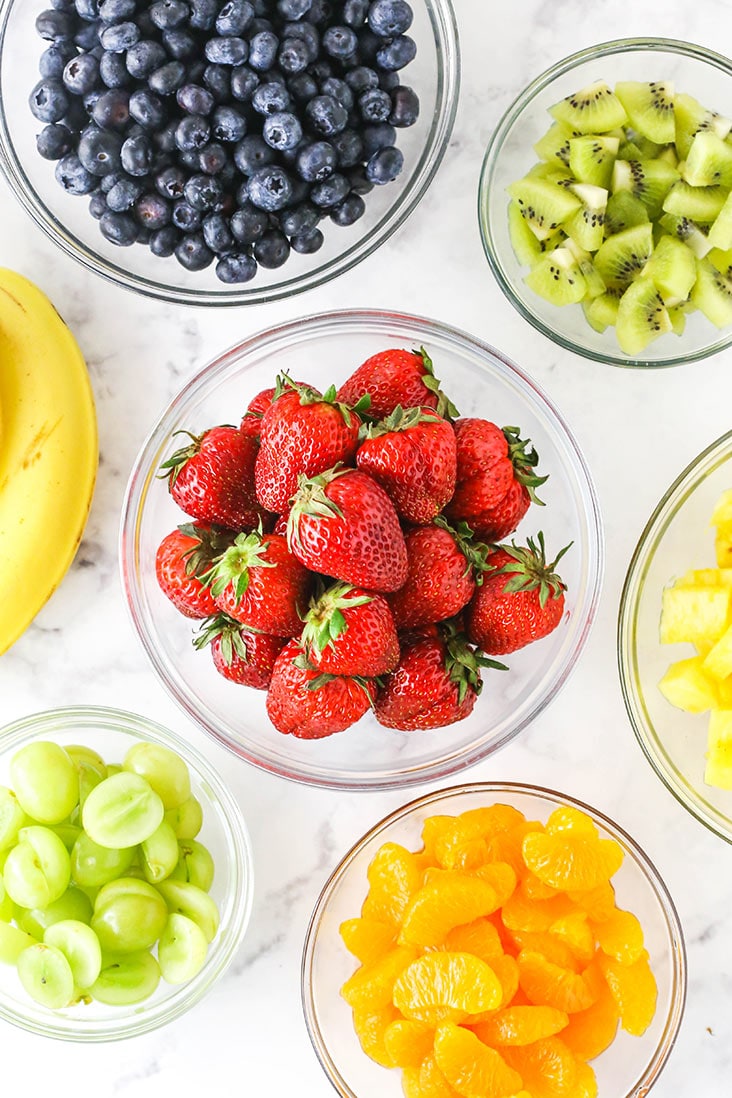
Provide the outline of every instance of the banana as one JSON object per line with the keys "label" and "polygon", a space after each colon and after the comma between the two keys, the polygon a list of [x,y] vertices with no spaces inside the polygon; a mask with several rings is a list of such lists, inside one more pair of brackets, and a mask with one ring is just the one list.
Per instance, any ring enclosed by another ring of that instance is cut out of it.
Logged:
{"label": "banana", "polygon": [[98,461],[98,445],[95,406],[86,365],[74,337],[45,295],[32,283],[13,271],[0,269],[0,655],[17,640],[59,584],[74,558],[85,526],[92,498]]}

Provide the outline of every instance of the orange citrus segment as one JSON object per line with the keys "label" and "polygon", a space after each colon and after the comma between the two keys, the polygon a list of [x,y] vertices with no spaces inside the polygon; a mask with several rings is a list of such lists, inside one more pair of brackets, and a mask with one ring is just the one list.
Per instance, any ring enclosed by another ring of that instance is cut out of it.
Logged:
{"label": "orange citrus segment", "polygon": [[412,947],[401,946],[392,950],[371,965],[361,966],[346,982],[341,989],[342,998],[353,1008],[361,1007],[375,1010],[390,1004],[395,982],[402,973],[416,958],[418,952]]}
{"label": "orange citrus segment", "polygon": [[503,955],[503,946],[497,930],[491,921],[485,918],[481,918],[461,926],[453,928],[446,937],[444,944],[447,951],[472,953],[490,965],[495,958]]}
{"label": "orange citrus segment", "polygon": [[471,1027],[478,1037],[485,1043],[492,1046],[522,1046],[555,1035],[565,1029],[570,1017],[564,1012],[545,1006],[529,1005],[531,1006],[513,1006],[497,1011],[488,1019]]}
{"label": "orange citrus segment", "polygon": [[427,1055],[432,1051],[434,1040],[434,1028],[416,1020],[398,1017],[386,1027],[383,1036],[383,1044],[392,1066],[418,1068]]}
{"label": "orange citrus segment", "polygon": [[595,994],[595,1002],[585,1010],[571,1014],[567,1028],[562,1033],[562,1039],[578,1059],[585,1061],[593,1059],[604,1051],[613,1041],[617,1031],[619,1016],[618,1008],[597,963],[593,962],[584,973],[585,978]]}
{"label": "orange citrus segment", "polygon": [[550,1037],[522,1047],[508,1047],[502,1050],[507,1063],[520,1073],[524,1084],[534,1098],[577,1098],[575,1087],[577,1068],[575,1058],[560,1038]]}
{"label": "orange citrus segment", "polygon": [[563,804],[551,813],[546,824],[546,831],[550,834],[556,834],[566,831],[583,834],[596,839],[599,837],[597,827],[588,815],[573,806]]}
{"label": "orange citrus segment", "polygon": [[364,1052],[377,1063],[390,1068],[396,1065],[385,1045],[385,1034],[387,1027],[399,1017],[397,1010],[389,1004],[376,1011],[369,1008],[356,1008],[353,1012],[353,1019],[354,1029]]}
{"label": "orange citrus segment", "polygon": [[654,1016],[657,997],[657,987],[654,975],[650,967],[647,952],[644,950],[639,959],[629,965],[624,965],[602,953],[598,953],[598,963],[619,1010],[621,1026],[631,1035],[640,1036],[645,1032]]}
{"label": "orange citrus segment", "polygon": [[587,980],[580,974],[551,963],[540,953],[523,950],[518,956],[519,976],[520,986],[533,1004],[540,1005],[547,1005],[570,1014],[588,1008],[594,1001],[595,995]]}
{"label": "orange citrus segment", "polygon": [[595,939],[585,916],[582,912],[573,912],[556,920],[549,929],[549,933],[567,946],[572,953],[581,963],[588,964],[592,959],[595,952]]}
{"label": "orange citrus segment", "polygon": [[504,1098],[522,1088],[522,1077],[510,1067],[496,1050],[487,1046],[471,1031],[450,1023],[446,1023],[438,1028],[435,1038],[434,1053],[438,1066],[452,1087],[467,1098]]}
{"label": "orange citrus segment", "polygon": [[522,853],[523,840],[527,834],[537,831],[543,832],[543,825],[536,821],[523,821],[516,824],[507,830],[499,831],[486,840],[489,861],[506,862],[513,868],[519,878],[526,874],[526,867]]}
{"label": "orange citrus segment", "polygon": [[517,889],[504,904],[501,913],[502,922],[510,930],[537,932],[548,931],[556,920],[572,912],[574,905],[563,895],[557,895],[551,899],[537,900],[529,900]]}
{"label": "orange citrus segment", "polygon": [[435,815],[425,818],[423,825],[421,835],[424,848],[422,852],[425,856],[429,856],[433,864],[437,864],[436,845],[441,835],[454,825],[455,817],[446,815]]}
{"label": "orange citrus segment", "polygon": [[597,1098],[598,1094],[598,1084],[593,1070],[588,1063],[580,1062],[576,1064],[576,1073],[574,1087],[574,1094],[573,1098]]}
{"label": "orange citrus segment", "polygon": [[601,922],[611,917],[616,910],[614,889],[610,883],[606,881],[601,883],[592,889],[576,891],[568,890],[569,899],[587,914],[588,918],[595,922]]}
{"label": "orange citrus segment", "polygon": [[467,863],[473,857],[480,857],[475,862],[475,867],[487,859],[488,851],[485,841],[500,833],[505,832],[524,822],[523,814],[511,806],[497,804],[492,806],[467,811],[455,818],[452,827],[446,828],[436,841],[435,852],[439,863],[444,869],[471,868]]}
{"label": "orange citrus segment", "polygon": [[491,885],[479,879],[454,873],[439,874],[438,870],[429,870],[426,879],[428,883],[414,895],[406,910],[400,936],[400,942],[424,946],[437,947],[455,926],[470,922],[495,910],[499,905],[497,893]]}
{"label": "orange citrus segment", "polygon": [[578,973],[581,967],[575,955],[564,942],[557,937],[548,932],[528,932],[512,931],[511,935],[516,951],[526,950],[542,954],[545,959],[558,966]]}
{"label": "orange citrus segment", "polygon": [[422,885],[422,871],[415,855],[398,844],[388,843],[381,847],[370,864],[367,873],[370,889],[361,911],[362,916],[382,922],[392,923],[396,928],[400,927],[405,910],[411,898]]}
{"label": "orange citrus segment", "polygon": [[368,965],[373,963],[392,949],[396,944],[396,936],[394,924],[379,922],[375,920],[359,917],[344,921],[340,927],[340,934],[347,949],[363,964]]}
{"label": "orange citrus segment", "polygon": [[546,884],[556,888],[578,890],[593,888],[610,878],[619,869],[623,859],[622,848],[613,840],[593,839],[587,832],[567,829],[556,833],[530,833],[524,839],[522,849],[524,859],[529,869]]}
{"label": "orange citrus segment", "polygon": [[632,964],[641,957],[644,947],[644,937],[642,928],[637,917],[630,912],[618,909],[606,920],[597,924],[594,928],[594,933],[598,944],[603,952],[623,964]]}
{"label": "orange citrus segment", "polygon": [[405,1016],[434,1026],[444,1020],[462,1020],[468,1016],[495,1009],[499,1006],[502,998],[502,987],[492,968],[478,958],[467,953],[438,952],[427,953],[403,970],[393,986],[393,1003]]}
{"label": "orange citrus segment", "polygon": [[419,1084],[420,1088],[418,1098],[462,1098],[459,1094],[450,1084],[441,1071],[436,1061],[434,1053],[430,1053],[421,1064],[419,1075]]}
{"label": "orange citrus segment", "polygon": [[550,899],[554,897],[558,894],[557,890],[546,884],[528,870],[526,870],[520,884],[521,894],[529,901]]}
{"label": "orange citrus segment", "polygon": [[496,892],[499,906],[504,905],[517,887],[517,876],[513,868],[507,863],[495,861],[482,865],[474,871],[474,876],[491,885]]}

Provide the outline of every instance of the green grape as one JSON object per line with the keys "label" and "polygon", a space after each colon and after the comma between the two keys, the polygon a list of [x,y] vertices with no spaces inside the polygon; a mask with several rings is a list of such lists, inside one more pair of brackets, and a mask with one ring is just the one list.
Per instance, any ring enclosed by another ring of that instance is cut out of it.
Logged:
{"label": "green grape", "polygon": [[82,828],[72,822],[64,822],[51,828],[59,837],[62,841],[67,850],[70,853],[77,839],[82,833]]}
{"label": "green grape", "polygon": [[24,908],[46,907],[62,896],[70,882],[70,857],[60,838],[49,828],[37,825],[21,828],[18,844],[9,852],[3,872],[3,879],[6,890],[14,902]]}
{"label": "green grape", "polygon": [[60,1009],[70,1004],[74,996],[74,979],[69,961],[59,949],[42,943],[37,943],[23,950],[17,958],[17,969],[20,980],[27,993],[37,1002],[51,1009]]}
{"label": "green grape", "polygon": [[160,982],[160,969],[157,961],[151,953],[144,951],[124,955],[104,957],[99,977],[89,990],[92,997],[100,1002],[115,1006],[125,1006],[141,1002],[153,994]]}
{"label": "green grape", "polygon": [[158,744],[149,742],[140,742],[131,747],[124,759],[123,770],[137,774],[146,780],[161,798],[166,810],[174,809],[183,804],[191,796],[190,777],[186,763],[174,752],[168,748]]}
{"label": "green grape", "polygon": [[15,905],[7,893],[3,881],[2,875],[0,873],[0,921],[9,922],[14,918],[15,912]]}
{"label": "green grape", "polygon": [[136,774],[123,771],[104,780],[91,791],[82,809],[82,823],[85,830],[92,839],[101,846],[118,849],[135,846],[147,839],[158,827],[164,817],[164,806],[161,799],[144,778]]}
{"label": "green grape", "polygon": [[212,941],[218,928],[219,918],[218,910],[214,901],[205,891],[190,883],[182,881],[167,879],[156,886],[170,912],[184,915],[198,924],[208,942]]}
{"label": "green grape", "polygon": [[123,768],[120,764],[113,764],[111,763],[107,765],[107,776],[110,777],[114,775],[122,772]]}
{"label": "green grape", "polygon": [[0,962],[15,965],[21,952],[30,946],[37,944],[37,939],[28,934],[9,923],[0,921]]}
{"label": "green grape", "polygon": [[55,923],[47,929],[44,935],[44,944],[55,947],[65,956],[71,968],[75,986],[80,989],[87,989],[98,979],[101,970],[102,956],[99,940],[91,927],[77,920],[67,919]]}
{"label": "green grape", "polygon": [[84,887],[99,887],[125,874],[133,862],[135,854],[134,847],[115,849],[100,845],[92,840],[86,832],[81,831],[74,845],[71,854],[71,875],[75,883]]}
{"label": "green grape", "polygon": [[171,874],[171,879],[186,881],[208,892],[214,880],[214,861],[208,849],[202,844],[195,840],[179,841],[179,860],[174,870]]}
{"label": "green grape", "polygon": [[14,792],[5,786],[0,786],[0,851],[7,850],[17,842],[18,831],[29,822]]}
{"label": "green grape", "polygon": [[169,984],[182,984],[193,978],[201,969],[206,959],[208,948],[208,943],[205,935],[199,925],[185,915],[172,912],[158,943],[158,959],[163,979]]}
{"label": "green grape", "polygon": [[44,741],[35,741],[20,749],[11,759],[10,772],[14,790],[22,809],[35,821],[42,824],[57,824],[69,817],[78,801],[79,787],[77,769],[65,750],[57,744]]}
{"label": "green grape", "polygon": [[145,879],[150,883],[155,884],[169,876],[175,868],[178,861],[179,854],[178,841],[172,827],[167,821],[163,820],[157,830],[146,840],[141,845],[141,866]]}
{"label": "green grape", "polygon": [[19,927],[35,938],[42,940],[47,928],[59,921],[72,919],[89,925],[93,911],[92,903],[88,896],[79,889],[71,886],[53,903],[44,908],[24,909],[17,909],[16,920]]}
{"label": "green grape", "polygon": [[90,791],[103,781],[107,776],[107,767],[100,755],[88,747],[79,745],[72,745],[65,748],[77,768],[79,784],[79,806],[83,805]]}
{"label": "green grape", "polygon": [[201,829],[203,820],[202,806],[195,796],[191,795],[183,804],[173,809],[166,811],[165,818],[171,825],[177,837],[182,840],[194,839]]}
{"label": "green grape", "polygon": [[165,901],[154,887],[145,881],[127,877],[112,881],[102,887],[97,895],[91,926],[97,935],[104,952],[131,953],[150,948],[158,939],[166,924],[168,913]]}

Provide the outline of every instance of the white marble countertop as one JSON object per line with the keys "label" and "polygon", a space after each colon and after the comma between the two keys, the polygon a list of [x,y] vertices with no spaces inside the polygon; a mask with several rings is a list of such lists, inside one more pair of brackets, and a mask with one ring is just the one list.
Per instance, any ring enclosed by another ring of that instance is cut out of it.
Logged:
{"label": "white marble countertop", "polygon": [[225,773],[246,814],[253,840],[256,875],[255,909],[247,938],[230,972],[191,1013],[151,1035],[97,1048],[56,1043],[5,1027],[0,1035],[1,1092],[69,1098],[84,1091],[105,1098],[239,1093],[317,1097],[331,1092],[308,1042],[300,1007],[299,970],[303,935],[319,889],[342,854],[370,824],[414,794],[340,795],[282,783],[234,760],[183,717],[153,675],[128,620],[117,571],[117,525],[127,475],[139,446],[162,407],[192,373],[223,348],[275,322],[336,307],[384,307],[419,313],[459,326],[491,342],[535,376],[570,422],[594,475],[604,516],[608,553],[601,607],[589,642],[565,690],[519,740],[465,775],[470,779],[510,779],[548,785],[586,800],[618,821],[639,841],[660,870],[678,906],[688,945],[689,993],[681,1033],[653,1098],[722,1098],[730,1093],[732,1055],[732,849],[687,815],[655,777],[639,749],[626,716],[617,676],[615,635],[618,600],[629,557],[651,509],[688,460],[730,427],[732,350],[695,365],[644,374],[594,365],[561,351],[529,326],[502,297],[483,258],[476,222],[475,198],[482,153],[496,120],[517,92],[544,67],[576,49],[618,36],[665,35],[719,48],[732,29],[732,12],[718,0],[699,0],[688,8],[645,0],[626,5],[558,0],[527,0],[519,6],[455,0],[463,38],[463,89],[457,124],[448,154],[426,198],[394,239],[349,274],[315,291],[272,305],[239,310],[181,309],[141,299],[90,275],[46,240],[0,183],[0,261],[39,282],[71,326],[87,358],[98,405],[101,451],[98,485],[86,535],[72,571],[24,637],[0,661],[1,722],[56,705],[92,703],[131,708],[182,731]]}

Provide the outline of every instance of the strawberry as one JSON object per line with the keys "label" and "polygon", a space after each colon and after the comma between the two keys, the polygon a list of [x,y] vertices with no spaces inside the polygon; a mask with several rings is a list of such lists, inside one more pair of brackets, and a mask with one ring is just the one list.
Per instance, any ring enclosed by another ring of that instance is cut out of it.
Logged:
{"label": "strawberry", "polygon": [[535,475],[534,469],[538,462],[538,456],[528,440],[521,439],[517,427],[500,428],[485,419],[470,418],[458,420],[454,425],[457,447],[457,480],[454,495],[445,509],[445,515],[452,522],[465,521],[475,535],[489,541],[500,540],[515,530],[532,501],[542,505],[534,490],[548,478]]}
{"label": "strawberry", "polygon": [[390,415],[399,404],[405,409],[419,406],[436,410],[439,415],[456,417],[459,413],[440,388],[440,382],[433,374],[433,363],[425,349],[421,347],[420,351],[408,351],[401,349],[388,349],[370,357],[342,384],[337,393],[337,399],[349,405],[355,405],[366,393],[370,397],[369,416],[375,419],[382,419]]}
{"label": "strawberry", "polygon": [[243,435],[236,427],[225,425],[212,428],[197,436],[185,431],[176,433],[188,434],[191,442],[180,449],[161,465],[161,476],[167,478],[170,494],[179,507],[187,514],[204,522],[219,524],[236,530],[249,529],[257,524],[262,510],[256,499],[254,480],[254,470],[257,451],[256,441]]}
{"label": "strawberry", "polygon": [[205,618],[215,612],[213,597],[208,587],[204,585],[200,577],[218,554],[222,552],[231,541],[231,535],[226,531],[202,525],[192,524],[183,524],[168,534],[159,545],[155,561],[156,576],[161,590],[179,611],[187,617],[196,619]]}
{"label": "strawberry", "polygon": [[432,524],[407,530],[405,534],[408,562],[408,573],[406,582],[399,590],[386,596],[394,618],[402,630],[453,617],[469,602],[475,590],[476,580],[481,583],[488,547],[473,541],[469,529],[464,523],[456,530],[449,526],[439,515]]}
{"label": "strawberry", "polygon": [[453,625],[447,623],[439,629],[439,635],[408,635],[404,637],[400,661],[397,667],[385,680],[377,695],[375,706],[375,716],[382,725],[407,731],[437,728],[462,720],[469,715],[482,688],[480,670],[482,666],[503,667],[473,651]]}
{"label": "strawberry", "polygon": [[293,636],[300,633],[302,626],[301,614],[306,608],[310,592],[311,577],[308,572],[289,550],[285,538],[277,535],[265,534],[258,530],[238,535],[233,543],[216,562],[204,578],[210,584],[216,607],[240,623],[257,630],[277,636]]}
{"label": "strawberry", "polygon": [[281,651],[275,663],[266,702],[267,712],[272,723],[280,732],[304,739],[319,739],[344,730],[356,722],[372,706],[376,691],[375,683],[361,678],[329,675],[309,666],[299,642],[291,639]]}
{"label": "strawberry", "polygon": [[428,409],[416,407],[406,411],[398,404],[394,411],[382,421],[367,428],[364,439],[356,455],[357,467],[370,474],[388,493],[401,517],[411,524],[430,523],[451,498],[455,488],[457,463],[455,434],[449,422]]}
{"label": "strawberry", "polygon": [[260,434],[260,447],[255,464],[255,479],[257,496],[262,506],[277,513],[285,511],[297,488],[299,475],[313,476],[325,471],[339,462],[351,462],[355,456],[361,419],[358,412],[367,402],[352,410],[343,403],[336,401],[335,386],[322,395],[308,386],[298,386],[282,375],[278,380],[278,390],[272,403],[263,415]]}
{"label": "strawberry", "polygon": [[[264,414],[270,406],[277,391],[276,386],[264,390],[255,395],[249,403],[241,422],[240,429],[245,435],[259,439],[262,419]],[[305,386],[304,382],[295,382],[294,385]]]}
{"label": "strawberry", "polygon": [[399,660],[399,645],[393,618],[387,601],[381,596],[340,581],[311,600],[300,641],[308,660],[322,672],[341,675],[374,677],[393,670]]}
{"label": "strawberry", "polygon": [[271,635],[247,628],[225,614],[216,613],[204,622],[193,643],[198,650],[210,644],[214,664],[218,671],[226,678],[235,683],[263,690],[268,688],[276,658],[286,641],[285,637]]}
{"label": "strawberry", "polygon": [[294,555],[309,569],[373,591],[381,592],[397,590],[407,577],[406,547],[396,511],[386,492],[366,473],[346,468],[336,468],[309,479],[302,478],[288,518],[288,542]]}
{"label": "strawberry", "polygon": [[514,544],[497,546],[488,559],[490,571],[485,574],[482,586],[478,588],[466,611],[466,632],[471,642],[488,654],[506,654],[517,650],[551,633],[563,617],[565,585],[553,569],[570,546],[564,547],[551,564],[546,563],[544,538],[541,532],[537,536],[538,546],[530,537],[525,548]]}

